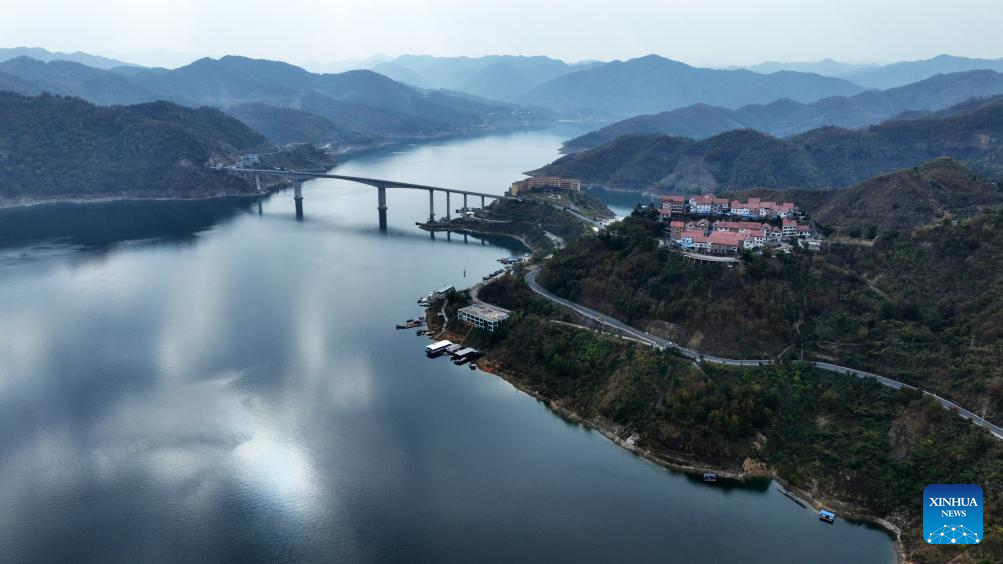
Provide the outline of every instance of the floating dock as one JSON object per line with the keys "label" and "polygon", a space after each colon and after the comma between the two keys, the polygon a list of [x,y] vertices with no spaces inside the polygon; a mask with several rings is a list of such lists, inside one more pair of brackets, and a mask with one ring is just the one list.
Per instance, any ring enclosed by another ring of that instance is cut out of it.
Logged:
{"label": "floating dock", "polygon": [[779,492],[804,509],[808,508],[802,501],[795,496],[789,492],[780,488],[777,488],[778,493]]}

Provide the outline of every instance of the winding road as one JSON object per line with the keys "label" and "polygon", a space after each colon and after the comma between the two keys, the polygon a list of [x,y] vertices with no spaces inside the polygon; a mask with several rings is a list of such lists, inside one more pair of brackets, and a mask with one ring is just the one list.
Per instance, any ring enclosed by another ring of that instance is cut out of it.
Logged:
{"label": "winding road", "polygon": [[[554,303],[571,310],[584,317],[612,328],[622,333],[659,349],[672,349],[681,355],[699,361],[734,366],[761,366],[774,363],[772,359],[730,359],[703,354],[693,349],[687,348],[628,325],[614,318],[596,311],[574,302],[561,298],[539,285],[536,279],[539,272],[539,267],[535,267],[526,272],[525,279],[529,287],[537,294]],[[822,370],[876,380],[880,384],[896,389],[918,390],[933,398],[945,408],[974,423],[984,427],[998,439],[1003,440],[1003,429],[968,410],[952,402],[937,395],[893,379],[867,372],[823,362],[809,362],[815,367]]]}

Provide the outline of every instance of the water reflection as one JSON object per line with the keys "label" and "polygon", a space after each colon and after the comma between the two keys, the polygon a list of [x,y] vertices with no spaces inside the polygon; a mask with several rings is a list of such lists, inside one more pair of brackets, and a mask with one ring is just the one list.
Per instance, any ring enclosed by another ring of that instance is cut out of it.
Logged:
{"label": "water reflection", "polygon": [[[886,535],[842,521],[828,528],[771,490],[711,488],[641,460],[582,427],[556,424],[555,414],[498,378],[423,357],[424,340],[392,325],[418,313],[415,298],[448,283],[461,287],[498,267],[497,258],[524,252],[511,240],[421,233],[413,224],[427,214],[427,195],[410,190],[392,192],[385,233],[374,215],[375,191],[337,183],[307,182],[302,189],[310,211],[297,223],[288,191],[262,201],[241,203],[111,204],[82,211],[86,220],[44,210],[2,214],[5,260],[0,266],[0,551],[5,560],[140,561],[361,561],[411,560],[664,561],[667,554],[688,562],[795,560],[881,562],[894,558]],[[563,133],[522,132],[360,158],[341,165],[344,173],[502,192],[516,171],[529,169],[554,155]]]}

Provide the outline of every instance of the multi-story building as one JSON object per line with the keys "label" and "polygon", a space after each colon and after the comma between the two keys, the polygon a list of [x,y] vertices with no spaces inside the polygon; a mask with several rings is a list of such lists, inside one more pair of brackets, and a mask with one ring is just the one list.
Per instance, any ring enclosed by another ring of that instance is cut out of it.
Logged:
{"label": "multi-story building", "polygon": [[581,184],[579,180],[575,179],[567,179],[555,177],[533,177],[512,183],[509,192],[511,196],[516,196],[522,192],[541,190],[564,190],[576,192],[581,192]]}
{"label": "multi-story building", "polygon": [[674,220],[670,222],[670,239],[677,240],[681,234],[686,228],[685,222],[678,220]]}
{"label": "multi-story building", "polygon": [[793,217],[797,212],[797,208],[794,203],[790,202],[777,203],[750,197],[745,203],[737,200],[730,201],[730,215],[742,217],[755,217],[771,219]]}
{"label": "multi-story building", "polygon": [[479,303],[461,308],[458,312],[458,318],[463,321],[475,327],[493,332],[511,316],[509,311],[489,304]]}
{"label": "multi-story building", "polygon": [[686,205],[686,200],[684,196],[680,195],[670,195],[666,196],[661,196],[661,200],[662,204],[661,208],[663,213],[667,213],[669,215],[676,215],[685,213]]}
{"label": "multi-story building", "polygon": [[768,224],[758,222],[744,221],[728,221],[720,220],[711,224],[711,228],[716,231],[720,231],[740,233],[757,233],[764,236],[768,228]]}
{"label": "multi-story building", "polygon": [[726,198],[720,198],[716,197],[712,194],[704,194],[706,195],[694,196],[689,199],[689,210],[691,214],[703,215],[726,214],[730,208],[730,201]]}
{"label": "multi-story building", "polygon": [[713,254],[736,254],[739,248],[742,248],[746,235],[742,234],[722,231],[713,231],[709,233],[699,230],[683,230],[676,242],[685,249],[709,252]]}

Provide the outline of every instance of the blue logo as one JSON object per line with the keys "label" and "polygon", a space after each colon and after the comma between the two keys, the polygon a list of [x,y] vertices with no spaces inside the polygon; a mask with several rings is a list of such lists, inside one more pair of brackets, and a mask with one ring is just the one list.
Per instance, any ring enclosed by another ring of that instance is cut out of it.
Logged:
{"label": "blue logo", "polygon": [[927,486],[924,491],[923,530],[924,539],[929,544],[979,544],[983,536],[983,492],[980,486],[972,484],[937,484]]}

